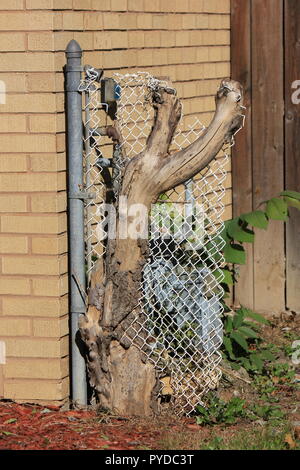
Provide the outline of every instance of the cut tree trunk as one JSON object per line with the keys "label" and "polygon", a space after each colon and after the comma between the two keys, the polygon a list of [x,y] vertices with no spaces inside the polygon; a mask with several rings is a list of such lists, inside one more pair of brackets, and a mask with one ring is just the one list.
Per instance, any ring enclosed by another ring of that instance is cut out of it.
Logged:
{"label": "cut tree trunk", "polygon": [[[123,334],[131,323],[136,320],[143,321],[139,305],[141,294],[142,272],[149,253],[147,232],[148,216],[152,203],[156,202],[160,194],[190,179],[208,165],[221,149],[225,142],[229,142],[236,131],[241,126],[243,93],[241,85],[237,82],[223,79],[216,96],[216,112],[210,125],[195,142],[177,153],[169,154],[169,147],[181,115],[181,105],[179,99],[166,88],[160,88],[160,100],[152,99],[155,112],[154,123],[145,148],[141,153],[130,160],[123,171],[121,188],[114,204],[117,210],[116,221],[116,235],[114,239],[108,239],[105,259],[99,260],[93,273],[89,293],[89,304],[87,314],[80,319],[79,325],[82,338],[87,347],[87,365],[90,383],[96,392],[101,407],[119,415],[148,415],[159,412],[157,394],[159,386],[155,368],[147,359],[136,343],[124,339]],[[145,209],[140,218],[139,234],[144,225],[144,234],[137,237],[124,236],[124,220],[130,226],[133,220],[131,209],[136,204]],[[127,202],[127,214],[123,207],[123,201]]]}

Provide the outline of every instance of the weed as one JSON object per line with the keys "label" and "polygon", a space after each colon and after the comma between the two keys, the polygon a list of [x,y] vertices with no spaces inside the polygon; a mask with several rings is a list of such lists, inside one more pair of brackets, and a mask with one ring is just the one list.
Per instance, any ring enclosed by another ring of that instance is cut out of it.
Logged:
{"label": "weed", "polygon": [[[230,435],[231,436],[222,437],[214,435],[211,440],[200,448],[202,450],[289,450],[290,446],[288,445],[286,437],[289,431],[289,426],[285,424],[281,429],[272,426],[268,426],[259,430],[256,428],[252,430],[242,431],[237,432],[234,436]],[[295,443],[295,450],[300,450],[300,444],[299,441]]]}
{"label": "weed", "polygon": [[260,328],[260,324],[266,324],[270,323],[264,317],[245,308],[241,307],[232,315],[227,315],[224,320],[223,356],[229,361],[232,368],[238,370],[242,365],[250,374],[262,373],[266,362],[274,361],[275,357],[269,349],[261,347],[262,339],[259,334]]}

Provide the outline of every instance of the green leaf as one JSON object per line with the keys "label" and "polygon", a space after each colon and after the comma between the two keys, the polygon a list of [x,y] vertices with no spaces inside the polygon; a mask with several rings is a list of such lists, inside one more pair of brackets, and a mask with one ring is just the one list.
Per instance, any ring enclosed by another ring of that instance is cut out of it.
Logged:
{"label": "green leaf", "polygon": [[284,191],[279,194],[282,196],[287,196],[295,199],[300,200],[300,193],[295,191],[287,190]]}
{"label": "green leaf", "polygon": [[250,357],[250,359],[252,363],[258,370],[262,370],[263,366],[263,362],[260,356],[256,354],[251,354]]}
{"label": "green leaf", "polygon": [[221,269],[221,271],[223,275],[223,280],[221,282],[226,284],[229,285],[234,285],[233,274],[230,270],[226,269]]}
{"label": "green leaf", "polygon": [[250,230],[245,227],[242,227],[239,222],[240,221],[239,217],[231,220],[227,226],[227,232],[231,238],[240,242],[244,242],[253,243],[254,239],[254,232]]}
{"label": "green leaf", "polygon": [[275,359],[275,357],[270,351],[266,350],[262,350],[260,354],[262,358],[262,359],[270,361],[274,361]]}
{"label": "green leaf", "polygon": [[251,318],[256,321],[264,324],[269,325],[269,321],[266,318],[259,314],[250,310],[251,309],[244,309],[245,311],[245,316]]}
{"label": "green leaf", "polygon": [[225,331],[229,333],[233,330],[233,324],[232,317],[228,316],[227,316],[224,324]]}
{"label": "green leaf", "polygon": [[241,245],[233,244],[229,244],[224,248],[223,252],[225,260],[227,263],[240,264],[245,264],[246,262],[246,254],[244,249]]}
{"label": "green leaf", "polygon": [[251,366],[249,359],[244,357],[240,357],[239,359],[238,357],[239,361],[246,370],[248,370],[252,367]]}
{"label": "green leaf", "polygon": [[235,340],[247,353],[248,351],[248,345],[244,337],[237,332],[233,331],[230,336],[231,336],[231,338]]}
{"label": "green leaf", "polygon": [[300,200],[297,200],[297,199],[286,196],[285,198],[284,196],[284,201],[286,202],[288,206],[294,207],[300,210]]}
{"label": "green leaf", "polygon": [[250,328],[246,326],[242,326],[239,328],[239,332],[242,332],[246,337],[251,338],[258,338],[258,336],[256,332]]}
{"label": "green leaf", "polygon": [[232,343],[229,337],[224,336],[223,339],[224,346],[229,355],[230,359],[234,360],[235,358],[234,354],[233,353]]}
{"label": "green leaf", "polygon": [[245,221],[250,225],[257,228],[266,229],[268,226],[268,221],[266,216],[264,212],[259,210],[241,215],[240,218]]}
{"label": "green leaf", "polygon": [[12,419],[8,419],[8,420],[3,423],[5,424],[10,424],[15,422],[18,420],[15,418],[10,418]]}
{"label": "green leaf", "polygon": [[242,325],[244,318],[244,314],[242,310],[238,310],[234,316],[233,319],[233,326],[236,330],[238,328]]}
{"label": "green leaf", "polygon": [[269,218],[275,220],[287,220],[288,216],[287,204],[283,199],[279,198],[273,198],[268,201],[267,202],[266,213]]}

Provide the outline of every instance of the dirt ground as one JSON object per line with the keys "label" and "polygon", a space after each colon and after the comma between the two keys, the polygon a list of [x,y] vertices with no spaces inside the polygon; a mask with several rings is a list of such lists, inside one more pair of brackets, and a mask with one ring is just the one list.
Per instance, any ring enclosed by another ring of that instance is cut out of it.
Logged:
{"label": "dirt ground", "polygon": [[[139,450],[148,449],[152,450],[247,449],[300,449],[300,413],[299,370],[295,369],[296,378],[290,379],[288,375],[274,378],[272,391],[267,399],[252,381],[247,379],[227,380],[222,381],[217,392],[218,396],[226,402],[234,396],[238,396],[245,401],[245,408],[254,403],[260,403],[264,406],[274,402],[283,412],[284,418],[270,422],[263,417],[253,421],[246,418],[237,419],[234,424],[215,423],[196,425],[196,417],[179,418],[170,413],[154,418],[127,418],[101,413],[93,409],[64,411],[51,407],[44,407],[32,404],[20,404],[9,401],[0,401],[0,449],[21,450],[89,450]],[[298,317],[284,317],[284,319],[274,319],[269,326],[263,328],[263,336],[267,342],[272,342],[283,348],[288,346],[292,339],[300,335],[300,322]],[[279,357],[277,361],[286,362],[286,357]]]}

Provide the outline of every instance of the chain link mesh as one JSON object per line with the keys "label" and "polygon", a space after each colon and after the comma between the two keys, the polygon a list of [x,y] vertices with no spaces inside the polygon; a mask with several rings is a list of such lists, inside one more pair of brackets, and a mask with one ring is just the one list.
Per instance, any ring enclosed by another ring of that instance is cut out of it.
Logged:
{"label": "chain link mesh", "polygon": [[[139,348],[149,362],[153,363],[160,379],[160,389],[156,391],[159,402],[172,402],[177,414],[191,414],[207,391],[216,388],[221,376],[219,365],[221,360],[220,347],[222,343],[222,324],[221,317],[223,310],[221,299],[224,293],[219,283],[223,280],[222,268],[224,261],[221,251],[224,245],[221,233],[223,228],[222,215],[224,211],[223,197],[225,193],[226,166],[229,158],[225,149],[220,156],[190,181],[160,196],[159,200],[152,206],[149,231],[150,245],[150,256],[144,268],[139,304],[133,313],[131,321],[123,335],[123,339]],[[118,176],[127,160],[143,150],[153,123],[152,97],[159,89],[167,87],[167,83],[158,81],[146,72],[125,75],[115,74],[114,78],[122,88],[117,110],[117,122],[123,138],[121,146],[113,149],[112,161]],[[104,240],[99,239],[99,230],[104,232],[100,207],[104,201],[105,187],[97,166],[97,159],[103,157],[105,146],[93,130],[100,127],[101,103],[99,85],[95,80],[82,81],[82,89],[85,95],[84,119],[85,129],[85,182],[87,190],[94,193],[94,197],[86,202],[85,210],[87,274],[89,278],[96,259],[103,257],[105,250]],[[183,129],[183,119],[173,139],[170,151],[177,151],[192,143],[206,128],[196,119]],[[172,94],[176,90],[168,89]]]}

